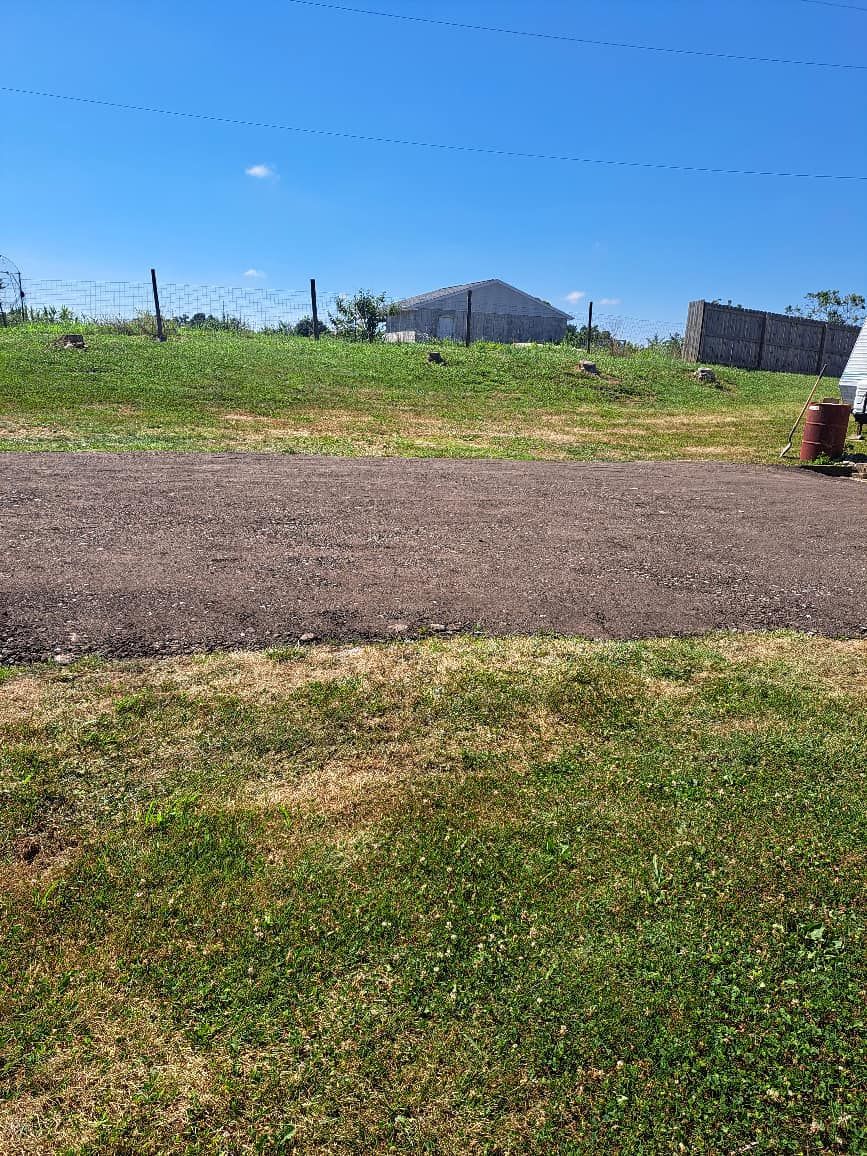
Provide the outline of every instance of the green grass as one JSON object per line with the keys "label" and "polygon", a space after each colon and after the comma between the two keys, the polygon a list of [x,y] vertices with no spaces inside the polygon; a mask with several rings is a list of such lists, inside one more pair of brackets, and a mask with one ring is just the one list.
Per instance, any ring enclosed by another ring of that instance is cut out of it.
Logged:
{"label": "green grass", "polygon": [[461,639],[135,662],[7,669],[0,678],[0,1000],[0,1151],[7,1153],[749,1153],[865,1152],[865,1029],[866,643],[761,635],[607,645],[555,639]]}
{"label": "green grass", "polygon": [[366,455],[590,459],[709,458],[759,462],[775,460],[813,382],[800,376],[719,369],[717,386],[700,384],[690,376],[693,368],[650,351],[623,358],[594,353],[603,375],[597,380],[576,371],[581,352],[554,346],[516,348],[503,346],[445,347],[446,366],[430,365],[425,346],[362,345],[279,337],[183,332],[162,346],[147,338],[89,332],[86,352],[54,348],[55,329],[0,329],[0,445],[8,449],[79,450],[269,450]]}

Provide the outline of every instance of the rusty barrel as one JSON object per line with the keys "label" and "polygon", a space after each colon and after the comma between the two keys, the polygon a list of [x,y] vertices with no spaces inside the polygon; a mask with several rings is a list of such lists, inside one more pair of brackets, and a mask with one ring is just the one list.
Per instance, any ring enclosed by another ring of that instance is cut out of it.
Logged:
{"label": "rusty barrel", "polygon": [[808,408],[800,450],[800,460],[810,462],[824,454],[830,457],[837,457],[841,455],[845,444],[851,410],[850,405],[831,399],[825,399],[821,402],[811,404]]}

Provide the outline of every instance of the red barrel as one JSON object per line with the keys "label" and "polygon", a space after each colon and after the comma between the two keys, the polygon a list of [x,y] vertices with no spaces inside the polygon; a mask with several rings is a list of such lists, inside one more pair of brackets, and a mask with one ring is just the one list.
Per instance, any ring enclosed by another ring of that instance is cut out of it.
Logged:
{"label": "red barrel", "polygon": [[800,450],[800,460],[806,462],[813,461],[823,454],[833,458],[841,455],[845,444],[851,410],[850,405],[831,399],[826,399],[821,402],[812,404],[808,408]]}

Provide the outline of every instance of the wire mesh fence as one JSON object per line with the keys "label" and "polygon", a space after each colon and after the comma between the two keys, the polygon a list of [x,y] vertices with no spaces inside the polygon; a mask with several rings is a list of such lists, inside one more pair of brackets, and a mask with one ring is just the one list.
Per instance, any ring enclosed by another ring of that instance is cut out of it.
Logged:
{"label": "wire mesh fence", "polygon": [[[312,314],[310,290],[278,290],[249,286],[239,287],[177,283],[159,283],[159,299],[162,315],[168,326],[258,332],[267,331],[290,332]],[[114,327],[120,331],[133,330],[137,324],[146,332],[156,310],[151,282],[24,279],[25,320],[32,324],[42,322],[78,323]],[[318,308],[323,321],[336,306],[338,293],[318,293]]]}
{"label": "wire mesh fence", "polygon": [[[313,336],[311,289],[282,290],[253,286],[226,286],[160,282],[158,289],[162,316],[167,336],[182,329]],[[155,301],[151,282],[42,279],[22,278],[20,284],[23,298],[8,305],[3,320],[8,324],[95,326],[123,334],[156,335]],[[590,331],[578,318],[567,329],[565,341],[573,346],[625,354],[641,348],[659,348],[679,357],[682,340],[681,325],[677,322],[639,318],[616,314],[596,314]],[[342,295],[332,291],[317,291],[317,313],[321,330],[328,331]],[[385,311],[397,303],[385,294],[378,300]]]}
{"label": "wire mesh fence", "polygon": [[[671,321],[637,318],[628,316],[599,314],[594,316],[591,334],[591,347],[609,350],[614,353],[627,352],[631,350],[651,347],[664,348],[679,357],[682,348],[683,334],[682,323]],[[586,337],[586,325],[583,331]]]}

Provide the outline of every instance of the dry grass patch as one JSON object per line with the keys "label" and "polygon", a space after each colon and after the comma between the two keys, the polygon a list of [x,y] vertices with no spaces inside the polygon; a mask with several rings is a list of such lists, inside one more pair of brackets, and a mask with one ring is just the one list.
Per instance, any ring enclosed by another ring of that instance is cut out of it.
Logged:
{"label": "dry grass patch", "polygon": [[[203,1053],[192,1046],[183,1030],[165,1031],[163,1010],[149,1001],[125,997],[108,983],[118,984],[111,959],[88,960],[88,968],[100,965],[109,981],[99,978],[78,987],[74,997],[74,1012],[69,1037],[53,1049],[30,1087],[22,1071],[9,1099],[0,1102],[0,1151],[6,1156],[32,1156],[37,1153],[53,1156],[75,1151],[98,1150],[107,1122],[139,1115],[139,1126],[172,1144],[172,1131],[186,1122],[191,1110],[213,1110],[219,1103],[219,1076]],[[140,1102],[155,1105],[150,1109],[136,1109]],[[76,968],[76,960],[65,960],[68,967]]]}
{"label": "dry grass patch", "polygon": [[64,430],[61,424],[51,427],[22,422],[12,423],[5,421],[0,426],[0,440],[17,442],[25,439],[37,442],[54,440],[59,436],[63,436]]}
{"label": "dry grass patch", "polygon": [[867,696],[867,639],[827,639],[785,632],[776,634],[756,633],[721,635],[715,642],[716,649],[730,662],[746,666],[761,662],[795,670],[801,676],[849,697],[859,700]]}

